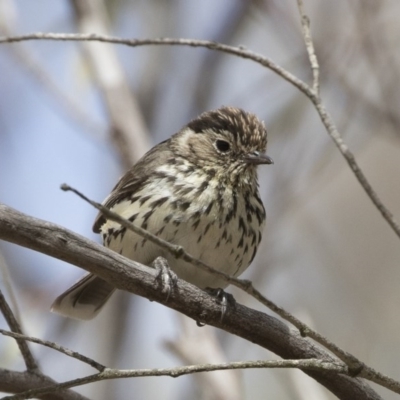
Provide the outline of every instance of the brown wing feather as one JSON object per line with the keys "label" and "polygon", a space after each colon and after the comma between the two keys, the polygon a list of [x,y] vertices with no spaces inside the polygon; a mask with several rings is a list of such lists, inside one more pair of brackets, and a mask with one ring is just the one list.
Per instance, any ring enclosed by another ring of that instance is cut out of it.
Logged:
{"label": "brown wing feather", "polygon": [[[160,143],[154,147],[148,152],[129,170],[121,178],[113,189],[109,196],[104,200],[103,205],[109,209],[113,207],[113,205],[125,198],[131,196],[141,188],[152,175],[157,167],[167,162],[167,160],[174,157],[169,145],[169,139]],[[96,217],[93,227],[94,233],[99,233],[102,225],[106,222],[106,218],[100,213]]]}

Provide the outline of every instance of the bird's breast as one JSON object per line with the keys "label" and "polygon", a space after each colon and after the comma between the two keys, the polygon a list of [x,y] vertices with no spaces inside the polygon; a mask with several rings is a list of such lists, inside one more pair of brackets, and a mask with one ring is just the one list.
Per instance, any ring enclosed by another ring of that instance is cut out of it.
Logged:
{"label": "bird's breast", "polygon": [[[233,188],[194,170],[173,172],[168,166],[162,166],[158,171],[157,179],[150,180],[137,192],[128,199],[114,205],[112,210],[144,229],[171,243],[181,245],[187,252],[218,270],[236,276],[245,270],[253,259],[260,241],[265,219],[265,212],[255,186],[255,193],[250,190],[239,192]],[[182,278],[200,287],[226,287],[224,282],[200,269],[181,260],[177,260],[163,249],[112,221],[107,221],[101,228],[105,245],[131,259],[149,265],[156,257],[161,255],[168,259],[171,268]]]}

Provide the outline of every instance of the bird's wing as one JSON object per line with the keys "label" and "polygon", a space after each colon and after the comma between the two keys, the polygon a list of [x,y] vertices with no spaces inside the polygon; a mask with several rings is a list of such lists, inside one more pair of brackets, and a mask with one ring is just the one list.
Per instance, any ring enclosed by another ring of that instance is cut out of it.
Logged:
{"label": "bird's wing", "polygon": [[[168,159],[173,158],[173,154],[168,144],[169,139],[158,144],[149,151],[129,170],[122,176],[108,197],[103,202],[104,206],[110,209],[118,202],[126,198],[131,196],[136,192],[140,190],[145,183],[152,175],[158,166],[166,163]],[[93,227],[93,231],[98,234],[102,225],[107,221],[100,211],[96,218]]]}

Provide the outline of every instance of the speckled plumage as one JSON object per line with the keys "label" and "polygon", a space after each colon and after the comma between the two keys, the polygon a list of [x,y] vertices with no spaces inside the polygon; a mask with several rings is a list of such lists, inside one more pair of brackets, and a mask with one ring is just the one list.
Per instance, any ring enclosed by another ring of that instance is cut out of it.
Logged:
{"label": "speckled plumage", "polygon": [[[264,154],[267,142],[265,126],[253,115],[231,106],[201,114],[169,139],[157,145],[124,175],[104,202],[107,207],[152,233],[172,243],[182,245],[186,251],[217,269],[234,276],[240,275],[249,265],[253,259],[261,239],[265,221],[265,211],[258,192],[256,168],[258,164],[269,164],[273,161]],[[180,277],[200,287],[223,288],[226,283],[184,261],[175,259],[163,249],[112,221],[108,221],[100,213],[94,224],[94,231],[101,233],[105,246],[127,257],[149,266],[159,256],[166,258],[171,268]],[[65,315],[85,319],[93,318],[114,290],[109,284],[92,275],[88,275],[56,300],[52,309]]]}

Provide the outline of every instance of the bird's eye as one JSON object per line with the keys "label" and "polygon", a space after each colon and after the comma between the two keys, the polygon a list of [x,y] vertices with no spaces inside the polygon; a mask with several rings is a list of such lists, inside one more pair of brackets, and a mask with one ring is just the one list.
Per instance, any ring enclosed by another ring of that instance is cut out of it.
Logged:
{"label": "bird's eye", "polygon": [[218,140],[214,143],[216,144],[216,148],[221,152],[228,152],[230,149],[230,143],[226,141],[222,140]]}

